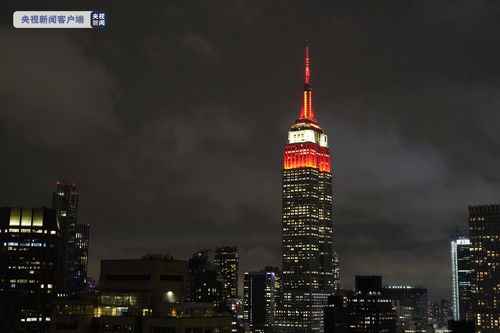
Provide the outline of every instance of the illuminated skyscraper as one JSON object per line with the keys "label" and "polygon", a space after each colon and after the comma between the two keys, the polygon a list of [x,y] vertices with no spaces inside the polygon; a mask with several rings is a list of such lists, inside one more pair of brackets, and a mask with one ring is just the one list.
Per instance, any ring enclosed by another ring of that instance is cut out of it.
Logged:
{"label": "illuminated skyscraper", "polygon": [[51,318],[51,308],[53,297],[55,293],[57,246],[59,234],[55,211],[47,208],[0,208],[0,332],[48,332]]}
{"label": "illuminated skyscraper", "polygon": [[308,47],[306,47],[305,70],[305,81],[303,93],[303,106],[299,117],[288,133],[288,142],[285,146],[282,191],[282,217],[283,221],[282,238],[283,294],[283,306],[280,312],[280,331],[309,332],[322,330],[323,308],[327,301],[327,296],[334,291],[333,266],[332,204],[332,177],[330,171],[330,153],[326,135],[316,120],[312,104],[312,90],[310,80],[310,61]]}
{"label": "illuminated skyscraper", "polygon": [[470,256],[470,239],[463,237],[461,237],[451,242],[451,260],[452,274],[453,318],[455,321],[466,320],[472,320],[470,308],[471,305],[470,301],[471,281],[471,271],[470,267],[471,263]]}
{"label": "illuminated skyscraper", "polygon": [[217,273],[217,279],[223,283],[223,287],[222,296],[224,300],[233,299],[238,296],[238,269],[239,265],[238,252],[236,246],[219,246],[215,251],[214,259],[214,263]]}
{"label": "illuminated skyscraper", "polygon": [[472,274],[471,295],[472,311],[477,333],[491,333],[500,331],[500,204],[494,205],[469,206],[469,223],[471,268]]}
{"label": "illuminated skyscraper", "polygon": [[56,211],[61,233],[59,242],[57,284],[58,288],[57,293],[60,295],[75,295],[83,293],[86,289],[87,269],[87,260],[89,236],[88,225],[78,225],[78,218],[79,194],[77,184],[58,180],[56,190],[53,194],[53,207]]}

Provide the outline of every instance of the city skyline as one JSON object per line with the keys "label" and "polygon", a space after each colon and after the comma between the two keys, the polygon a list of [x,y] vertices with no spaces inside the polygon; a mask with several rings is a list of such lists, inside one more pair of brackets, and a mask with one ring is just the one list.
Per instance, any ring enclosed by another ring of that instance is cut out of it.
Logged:
{"label": "city skyline", "polygon": [[[0,72],[10,84],[0,92],[1,147],[5,157],[0,206],[49,207],[55,180],[65,177],[79,183],[81,194],[79,223],[91,224],[90,275],[97,278],[100,259],[139,257],[146,253],[167,252],[178,258],[188,258],[196,250],[234,243],[240,250],[240,271],[257,271],[264,265],[280,265],[281,152],[290,120],[300,109],[302,41],[309,36],[314,52],[316,107],[333,145],[336,236],[342,287],[352,288],[353,275],[380,274],[390,284],[407,283],[428,287],[430,299],[451,298],[449,239],[455,228],[467,226],[467,205],[498,203],[498,158],[494,153],[500,143],[496,108],[500,97],[495,86],[500,72],[494,56],[500,45],[489,37],[500,30],[488,13],[486,5],[473,11],[464,2],[450,13],[445,5],[412,4],[412,13],[401,6],[368,5],[366,9],[378,9],[373,15],[337,5],[270,4],[259,7],[241,1],[225,9],[231,14],[217,22],[218,4],[206,5],[197,11],[181,4],[156,5],[160,22],[132,28],[127,21],[132,15],[119,7],[106,8],[114,23],[103,33],[20,31],[9,30],[11,15],[2,15],[0,36],[12,46],[0,56]],[[224,23],[235,29],[220,32]],[[127,32],[131,38],[117,38]]]}

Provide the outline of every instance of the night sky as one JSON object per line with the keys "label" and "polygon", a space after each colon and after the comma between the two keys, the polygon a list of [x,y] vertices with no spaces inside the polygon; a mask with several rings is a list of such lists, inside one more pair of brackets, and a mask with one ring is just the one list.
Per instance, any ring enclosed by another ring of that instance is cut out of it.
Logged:
{"label": "night sky", "polygon": [[[430,299],[451,298],[450,239],[457,228],[467,227],[467,205],[500,202],[500,1],[289,1],[185,1],[44,1],[2,2],[0,34],[0,206],[50,206],[56,179],[68,178],[80,184],[80,222],[91,224],[90,275],[98,279],[100,259],[133,258],[148,253],[167,253],[184,260],[197,250],[236,244],[240,250],[240,271],[257,270],[266,265],[280,265],[281,231],[281,173],[283,148],[289,128],[300,112],[303,77],[304,38],[311,39],[313,101],[317,118],[329,137],[333,157],[335,246],[340,256],[342,287],[352,287],[355,274],[382,274],[385,283],[422,285],[429,288]],[[106,30],[51,29],[12,29],[13,10],[43,10],[106,10],[111,20]]]}

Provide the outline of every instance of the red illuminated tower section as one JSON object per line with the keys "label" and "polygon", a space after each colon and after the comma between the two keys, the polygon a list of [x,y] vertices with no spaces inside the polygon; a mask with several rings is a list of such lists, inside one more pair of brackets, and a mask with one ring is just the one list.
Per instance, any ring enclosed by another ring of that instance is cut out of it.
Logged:
{"label": "red illuminated tower section", "polygon": [[312,87],[310,81],[311,75],[310,66],[309,47],[306,45],[305,72],[305,80],[303,94],[303,103],[300,115],[296,122],[289,132],[288,143],[285,147],[284,162],[284,169],[294,169],[306,167],[311,167],[316,168],[323,172],[330,172],[330,153],[327,142],[327,138],[322,129],[318,124],[313,110],[312,99]]}
{"label": "red illuminated tower section", "polygon": [[283,225],[282,244],[283,284],[283,302],[278,326],[281,332],[323,332],[323,308],[329,295],[334,291],[333,253],[332,206],[332,177],[330,171],[330,153],[327,136],[317,122],[313,109],[309,48],[306,46],[305,69],[305,79],[301,112],[299,117],[289,130],[287,143],[284,150],[283,184],[282,195]]}

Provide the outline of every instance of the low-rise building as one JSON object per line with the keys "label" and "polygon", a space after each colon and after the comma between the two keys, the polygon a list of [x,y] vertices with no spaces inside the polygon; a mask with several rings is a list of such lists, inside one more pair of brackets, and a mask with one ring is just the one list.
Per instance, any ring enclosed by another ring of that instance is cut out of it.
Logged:
{"label": "low-rise building", "polygon": [[76,300],[66,299],[60,299],[56,305],[50,332],[57,333],[131,332],[136,333],[223,333],[231,331],[231,316],[227,313],[221,311],[211,303],[203,303],[183,302],[187,291],[186,286],[187,262],[166,256],[148,256],[141,259],[105,260],[101,262],[101,271],[100,290],[98,294],[86,299],[82,298]]}

